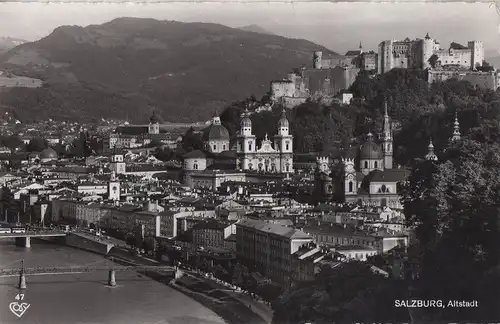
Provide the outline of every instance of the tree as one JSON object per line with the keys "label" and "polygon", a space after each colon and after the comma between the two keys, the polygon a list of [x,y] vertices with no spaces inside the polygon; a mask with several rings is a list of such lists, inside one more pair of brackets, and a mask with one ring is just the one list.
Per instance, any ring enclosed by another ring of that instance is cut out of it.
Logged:
{"label": "tree", "polygon": [[32,138],[26,148],[26,151],[31,152],[40,152],[47,148],[48,146],[48,142],[42,138],[40,137],[35,137],[33,138]]}
{"label": "tree", "polygon": [[[408,181],[403,188],[403,202],[408,223],[416,226],[416,233],[419,243],[416,247],[417,253],[414,257],[421,270],[418,288],[423,298],[440,298],[448,300],[471,298],[479,301],[479,305],[493,305],[492,300],[500,301],[498,294],[494,295],[490,289],[484,289],[492,283],[488,280],[499,280],[485,275],[499,265],[500,259],[498,248],[500,241],[500,198],[497,193],[500,188],[500,145],[491,141],[482,142],[470,139],[478,134],[472,134],[463,140],[449,145],[440,163],[425,161],[415,161]],[[428,311],[434,320],[458,320],[471,319],[487,321],[500,315],[497,307],[482,306],[477,309],[437,309]]]}
{"label": "tree", "polygon": [[493,67],[490,63],[486,62],[488,61],[483,60],[482,65],[481,64],[478,68],[479,71],[486,72],[490,72],[495,71],[494,65]]}
{"label": "tree", "polygon": [[404,322],[409,320],[408,310],[394,307],[394,299],[405,299],[406,287],[391,279],[387,279],[371,270],[369,265],[358,262],[348,262],[334,268],[324,267],[313,281],[301,284],[284,292],[273,304],[274,314],[272,323],[304,323],[308,322],[319,323],[390,322]]}
{"label": "tree", "polygon": [[436,66],[439,60],[439,57],[435,54],[433,54],[428,60],[428,62],[432,68],[436,68]]}
{"label": "tree", "polygon": [[163,144],[159,139],[153,138],[155,139],[152,139],[150,143],[146,146],[150,148],[159,147],[163,145]]}
{"label": "tree", "polygon": [[232,282],[235,286],[239,287],[243,287],[245,283],[245,279],[248,275],[248,269],[244,266],[238,263],[233,267],[232,278]]}
{"label": "tree", "polygon": [[154,153],[155,158],[156,158],[162,161],[169,161],[173,159],[174,157],[174,153],[171,149],[167,147],[162,147],[164,148],[157,148]]}
{"label": "tree", "polygon": [[203,150],[203,142],[200,134],[195,132],[194,128],[192,127],[187,130],[185,134],[182,138],[182,147],[184,151],[188,152],[196,150]]}
{"label": "tree", "polygon": [[14,151],[21,146],[23,142],[22,142],[21,138],[17,135],[12,135],[4,139],[4,141],[3,145],[4,145],[9,148],[12,152]]}
{"label": "tree", "polygon": [[11,216],[8,221],[12,221],[12,215],[16,212],[18,207],[14,198],[14,194],[9,187],[5,186],[3,186],[1,190],[2,217],[3,216],[4,217],[11,215]]}
{"label": "tree", "polygon": [[214,276],[219,279],[227,282],[230,279],[228,271],[223,267],[219,264],[217,264],[213,269]]}

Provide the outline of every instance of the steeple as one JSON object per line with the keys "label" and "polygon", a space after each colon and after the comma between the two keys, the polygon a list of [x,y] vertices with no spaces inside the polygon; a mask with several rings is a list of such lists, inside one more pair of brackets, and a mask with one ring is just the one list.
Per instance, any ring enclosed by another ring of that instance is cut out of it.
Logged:
{"label": "steeple", "polygon": [[250,115],[248,110],[248,106],[245,106],[245,111],[241,116],[242,118],[240,124],[240,131],[241,135],[249,136],[252,135],[252,123],[250,117],[249,118]]}
{"label": "steeple", "polygon": [[426,156],[425,157],[426,160],[437,161],[437,157],[434,152],[434,146],[432,142],[432,138],[431,137],[429,143],[428,148],[428,152]]}
{"label": "steeple", "polygon": [[217,112],[217,110],[214,110],[214,112],[212,118],[212,125],[221,125],[221,122],[220,117]]}
{"label": "steeple", "polygon": [[388,113],[388,109],[387,100],[384,100],[384,111],[383,134],[382,145],[384,160],[384,169],[392,169],[393,151],[393,143],[392,128],[390,119]]}
{"label": "steeple", "polygon": [[425,39],[428,39],[426,40],[430,39],[429,33],[426,33]]}
{"label": "steeple", "polygon": [[451,141],[457,141],[461,139],[461,135],[459,126],[458,115],[456,111],[455,116],[454,126],[453,135],[451,139]]}
{"label": "steeple", "polygon": [[361,41],[360,40],[359,49],[361,55],[363,53],[363,49]]}

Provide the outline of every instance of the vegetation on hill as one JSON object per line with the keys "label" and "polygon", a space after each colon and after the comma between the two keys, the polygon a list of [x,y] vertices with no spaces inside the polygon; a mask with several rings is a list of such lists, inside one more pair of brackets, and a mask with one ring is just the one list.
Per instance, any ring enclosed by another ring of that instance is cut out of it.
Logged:
{"label": "vegetation on hill", "polygon": [[[296,152],[305,153],[313,151],[330,152],[333,148],[347,147],[353,138],[352,146],[369,132],[377,134],[381,131],[384,111],[384,101],[386,100],[390,117],[395,121],[396,128],[394,141],[395,163],[408,166],[414,158],[425,156],[431,136],[438,156],[446,146],[453,131],[455,113],[458,113],[462,133],[466,135],[470,130],[491,133],[491,129],[497,127],[497,117],[500,112],[500,93],[473,87],[469,82],[454,79],[429,85],[425,78],[425,72],[418,70],[395,69],[382,75],[372,76],[361,72],[349,90],[355,95],[350,105],[322,105],[312,100],[287,111]],[[282,108],[275,104],[272,112],[252,113],[253,131],[260,139],[267,133],[271,137],[277,132],[277,122],[281,115]],[[227,108],[221,115],[222,122],[228,129],[233,141],[239,128],[240,116],[244,111],[245,106],[251,105],[251,98],[235,103]],[[264,97],[257,105],[265,103]]]}
{"label": "vegetation on hill", "polygon": [[300,284],[296,287],[285,292],[273,305],[274,313],[273,324],[290,323],[344,323],[367,322],[405,322],[409,320],[408,312],[403,308],[394,308],[394,300],[406,299],[405,288],[402,283],[392,279],[387,279],[383,276],[372,271],[369,265],[359,262],[349,262],[333,268],[326,266],[321,269],[314,281]]}
{"label": "vegetation on hill", "polygon": [[246,31],[215,24],[203,23],[186,23],[134,18],[120,18],[104,24],[84,27],[64,26],[56,29],[48,36],[36,42],[24,44],[13,49],[0,57],[0,69],[9,71],[16,75],[37,78],[44,81],[43,87],[34,89],[15,88],[7,90],[2,95],[2,105],[15,108],[22,121],[50,118],[56,119],[91,120],[97,116],[107,118],[113,117],[128,118],[133,122],[145,122],[154,106],[167,121],[198,121],[208,119],[213,111],[252,94],[260,96],[268,92],[270,80],[280,79],[297,66],[310,65],[312,52],[316,50],[333,53],[327,49],[308,41]]}
{"label": "vegetation on hill", "polygon": [[[402,186],[403,201],[408,223],[417,227],[417,243],[411,247],[411,261],[416,263],[421,278],[417,281],[384,279],[360,269],[351,269],[345,273],[340,269],[333,269],[309,283],[292,288],[283,294],[274,305],[276,323],[380,321],[408,321],[407,309],[395,309],[394,299],[406,300],[410,284],[415,289],[414,293],[424,299],[461,300],[479,300],[479,308],[457,308],[453,307],[419,310],[417,315],[428,318],[423,322],[437,321],[470,320],[490,321],[499,318],[499,273],[500,214],[498,197],[500,176],[500,93],[476,88],[466,81],[450,80],[428,86],[423,71],[395,70],[379,76],[360,75],[350,89],[356,98],[349,105],[341,107],[336,104],[324,106],[314,102],[308,102],[288,112],[297,150],[304,153],[313,150],[328,151],[331,146],[341,146],[352,137],[361,139],[369,131],[377,133],[381,128],[385,99],[387,99],[389,113],[398,126],[395,135],[395,164],[410,166],[411,171],[408,183]],[[254,132],[259,137],[266,133],[275,135],[281,108],[277,107],[274,111],[252,115]],[[233,137],[239,126],[239,115],[249,100],[235,104],[222,113],[221,118]],[[423,160],[431,137],[439,159],[436,163]],[[458,117],[463,141],[450,143],[456,113]],[[383,312],[376,312],[377,307],[383,307]]]}

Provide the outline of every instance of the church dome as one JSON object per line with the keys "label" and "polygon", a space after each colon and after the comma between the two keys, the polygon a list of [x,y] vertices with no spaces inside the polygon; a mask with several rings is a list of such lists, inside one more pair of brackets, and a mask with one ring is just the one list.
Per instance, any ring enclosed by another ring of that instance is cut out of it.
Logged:
{"label": "church dome", "polygon": [[285,128],[283,127],[289,128],[289,122],[287,118],[286,117],[286,113],[285,109],[283,109],[281,117],[279,120],[278,125],[279,128]]}
{"label": "church dome", "polygon": [[365,160],[382,159],[383,156],[382,151],[380,145],[379,145],[373,141],[373,135],[369,132],[367,140],[362,145],[360,149],[360,158],[361,160]]}
{"label": "church dome", "polygon": [[241,121],[241,127],[247,128],[248,127],[252,127],[252,123],[250,118],[248,116],[244,116]]}
{"label": "church dome", "polygon": [[151,117],[149,118],[149,122],[152,124],[161,123],[162,121],[160,117],[153,111],[153,113]]}
{"label": "church dome", "polygon": [[212,124],[204,130],[202,140],[204,141],[221,140],[225,140],[229,141],[230,138],[228,130],[222,125],[216,124]]}
{"label": "church dome", "polygon": [[58,156],[57,152],[53,149],[49,147],[50,148],[47,148],[42,151],[41,150],[40,156],[39,154],[40,159],[57,159],[58,157]]}

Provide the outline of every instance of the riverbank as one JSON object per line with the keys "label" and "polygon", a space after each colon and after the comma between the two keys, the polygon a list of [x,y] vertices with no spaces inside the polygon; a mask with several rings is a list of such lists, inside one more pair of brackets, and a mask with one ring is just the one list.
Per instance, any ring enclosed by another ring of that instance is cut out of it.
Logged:
{"label": "riverbank", "polygon": [[[139,273],[159,282],[166,284],[170,287],[191,298],[214,312],[229,324],[270,324],[272,316],[265,316],[264,311],[260,309],[261,305],[256,302],[246,301],[242,298],[238,298],[235,294],[241,294],[216,283],[213,279],[204,278],[194,272],[188,271],[184,271],[184,276],[175,282],[173,282],[173,276],[171,272],[153,271],[140,271]],[[112,257],[116,263],[124,265],[160,265],[160,262],[132,253],[132,251],[122,247],[115,246],[109,249],[107,253],[100,249],[90,249],[86,246],[84,247],[78,244],[72,245],[64,244],[69,247],[99,254],[108,258]]]}
{"label": "riverbank", "polygon": [[[226,291],[225,287],[219,285],[212,280],[200,277],[195,274],[185,270],[183,277],[174,282],[171,273],[167,274],[159,271],[141,271],[140,273],[156,281],[163,283],[193,299],[214,312],[229,324],[268,324],[271,322],[264,319],[258,314],[248,307],[245,303],[234,297]],[[136,255],[127,255],[127,251],[116,249],[112,249],[108,255],[114,258],[115,262],[119,263],[123,263],[147,265],[159,265],[159,262]]]}

